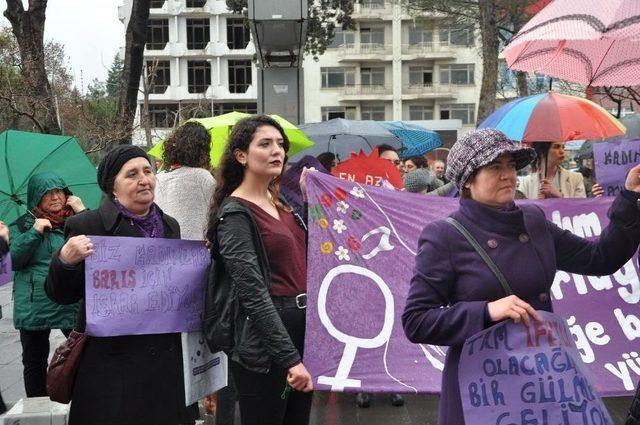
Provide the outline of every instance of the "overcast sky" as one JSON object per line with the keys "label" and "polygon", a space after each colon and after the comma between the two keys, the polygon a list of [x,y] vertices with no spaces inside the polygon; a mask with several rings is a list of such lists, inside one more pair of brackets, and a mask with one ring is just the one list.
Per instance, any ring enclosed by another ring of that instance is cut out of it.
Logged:
{"label": "overcast sky", "polygon": [[[110,65],[114,56],[124,44],[124,25],[118,20],[118,6],[123,4],[123,0],[49,0],[47,6],[45,30],[45,39],[52,39],[64,45],[69,67],[78,87],[82,84],[85,91],[89,82],[96,78],[104,80]],[[8,21],[2,16],[2,25],[9,25]]]}

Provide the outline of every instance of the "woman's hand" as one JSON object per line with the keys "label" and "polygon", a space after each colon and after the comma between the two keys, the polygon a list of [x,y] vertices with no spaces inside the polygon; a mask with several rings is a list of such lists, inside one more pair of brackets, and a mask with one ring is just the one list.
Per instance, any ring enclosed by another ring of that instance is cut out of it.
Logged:
{"label": "woman's hand", "polygon": [[311,168],[304,167],[301,173],[299,182],[302,195],[303,202],[307,202],[307,189],[306,180],[308,175],[312,172],[317,172],[316,168],[311,167]]}
{"label": "woman's hand", "polygon": [[555,198],[562,198],[563,196],[559,191],[552,186],[551,182],[547,179],[542,179],[540,183],[540,187],[539,194],[543,195],[542,199]]}
{"label": "woman's hand", "polygon": [[2,221],[0,221],[0,238],[4,239],[4,240],[8,245],[9,239],[9,232],[8,228],[4,222]]}
{"label": "woman's hand", "polygon": [[52,226],[51,222],[47,219],[46,219],[39,218],[35,220],[33,227],[38,233],[42,235],[46,229],[50,229],[53,227]]}
{"label": "woman's hand", "polygon": [[511,295],[492,302],[488,302],[488,310],[490,318],[493,322],[496,322],[511,318],[516,324],[522,321],[529,327],[530,320],[530,316],[537,321],[541,320],[537,313],[533,307],[515,295]]}
{"label": "woman's hand", "polygon": [[602,197],[604,194],[604,189],[597,183],[595,183],[592,187],[591,192],[593,197],[596,198]]}
{"label": "woman's hand", "polygon": [[75,236],[68,239],[61,249],[59,258],[64,264],[74,265],[78,264],[89,256],[93,254],[94,250],[94,247],[90,239],[84,235],[78,235],[80,236]]}
{"label": "woman's hand", "polygon": [[80,197],[74,196],[69,196],[67,199],[66,205],[71,207],[75,213],[78,213],[85,210],[86,209]]}
{"label": "woman's hand", "polygon": [[625,189],[636,192],[640,192],[640,165],[637,165],[629,171],[626,180],[625,185]]}
{"label": "woman's hand", "polygon": [[289,368],[287,379],[288,384],[294,389],[298,391],[305,392],[309,392],[313,390],[313,383],[312,378],[305,366],[301,363]]}

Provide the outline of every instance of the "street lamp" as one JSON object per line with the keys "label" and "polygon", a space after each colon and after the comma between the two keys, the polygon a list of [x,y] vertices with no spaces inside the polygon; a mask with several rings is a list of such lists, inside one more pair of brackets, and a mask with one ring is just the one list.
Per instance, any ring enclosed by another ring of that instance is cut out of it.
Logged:
{"label": "street lamp", "polygon": [[306,38],[307,26],[307,0],[249,0],[249,23],[253,36],[260,68],[280,67],[296,68],[300,65]]}
{"label": "street lamp", "polygon": [[258,60],[258,112],[262,113],[277,114],[296,124],[303,122],[303,77],[301,67],[307,33],[307,0],[248,0],[248,17]]}

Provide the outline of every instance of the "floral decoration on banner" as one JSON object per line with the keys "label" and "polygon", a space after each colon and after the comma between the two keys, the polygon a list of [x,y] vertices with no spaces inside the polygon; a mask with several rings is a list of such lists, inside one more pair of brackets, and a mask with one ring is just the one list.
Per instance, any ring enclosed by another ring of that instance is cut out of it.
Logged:
{"label": "floral decoration on banner", "polygon": [[347,245],[352,251],[357,252],[359,251],[361,247],[361,243],[358,239],[353,236],[349,236],[347,240]]}
{"label": "floral decoration on banner", "polygon": [[350,261],[349,251],[345,248],[343,246],[339,246],[335,254],[341,262],[342,261]]}
{"label": "floral decoration on banner", "polygon": [[337,202],[337,206],[336,211],[337,211],[343,214],[346,214],[347,210],[349,207],[349,206],[346,202],[342,201]]}
{"label": "floral decoration on banner", "polygon": [[353,196],[361,199],[365,198],[365,194],[363,189],[359,187],[353,187],[351,191],[349,193]]}
{"label": "floral decoration on banner", "polygon": [[334,219],[333,222],[333,228],[338,234],[342,234],[343,231],[347,230],[347,226],[344,224],[344,220],[338,219]]}
{"label": "floral decoration on banner", "polygon": [[331,241],[327,241],[323,243],[322,243],[320,247],[321,252],[325,254],[330,254],[333,252],[334,246],[332,242]]}
{"label": "floral decoration on banner", "polygon": [[354,220],[358,220],[362,218],[363,216],[362,212],[359,210],[355,208],[354,208],[351,214],[351,218]]}
{"label": "floral decoration on banner", "polygon": [[325,193],[320,196],[320,201],[322,205],[326,208],[330,208],[331,207],[333,203],[333,199],[331,195],[327,193]]}
{"label": "floral decoration on banner", "polygon": [[325,229],[329,227],[329,223],[327,219],[326,218],[322,218],[318,221],[318,225],[322,228]]}
{"label": "floral decoration on banner", "polygon": [[336,188],[334,193],[337,199],[341,201],[344,201],[347,197],[347,192],[344,190],[340,188]]}
{"label": "floral decoration on banner", "polygon": [[322,219],[326,218],[325,217],[323,210],[321,206],[316,204],[317,205],[310,206],[309,209],[309,214],[311,218],[315,221]]}

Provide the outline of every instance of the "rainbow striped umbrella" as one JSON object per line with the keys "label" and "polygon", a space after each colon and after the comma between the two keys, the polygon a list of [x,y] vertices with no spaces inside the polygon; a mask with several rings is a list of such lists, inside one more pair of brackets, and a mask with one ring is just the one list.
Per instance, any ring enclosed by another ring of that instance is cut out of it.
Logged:
{"label": "rainbow striped umbrella", "polygon": [[478,128],[494,128],[501,131],[513,140],[527,142],[564,142],[572,140],[597,139],[624,135],[626,129],[619,121],[603,108],[593,102],[583,98],[555,93],[544,93],[517,99],[506,104],[497,110],[478,126]]}

